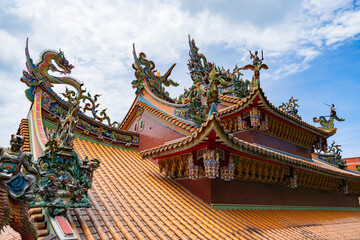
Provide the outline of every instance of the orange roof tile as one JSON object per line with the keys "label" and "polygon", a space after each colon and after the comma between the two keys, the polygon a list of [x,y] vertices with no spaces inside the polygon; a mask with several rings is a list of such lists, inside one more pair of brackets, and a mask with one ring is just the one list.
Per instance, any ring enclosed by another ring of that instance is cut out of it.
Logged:
{"label": "orange roof tile", "polygon": [[158,168],[149,161],[141,158],[138,152],[109,147],[83,141],[76,139],[74,145],[76,150],[81,158],[87,156],[91,158],[98,158],[101,162],[100,168],[95,172],[93,185],[89,195],[93,205],[90,209],[69,210],[68,217],[80,238],[87,239],[205,239],[347,239],[356,239],[360,237],[360,211],[294,210],[215,210],[193,195],[186,189],[177,183],[158,172]]}
{"label": "orange roof tile", "polygon": [[21,150],[25,152],[30,152],[30,147],[29,134],[28,119],[22,119],[19,126],[18,133],[16,133],[24,137],[25,140],[23,145],[21,149]]}
{"label": "orange roof tile", "polygon": [[238,98],[238,97],[231,96],[220,94],[219,95],[219,100],[222,101],[223,101],[236,104],[237,103],[241,102],[242,100],[242,98]]}

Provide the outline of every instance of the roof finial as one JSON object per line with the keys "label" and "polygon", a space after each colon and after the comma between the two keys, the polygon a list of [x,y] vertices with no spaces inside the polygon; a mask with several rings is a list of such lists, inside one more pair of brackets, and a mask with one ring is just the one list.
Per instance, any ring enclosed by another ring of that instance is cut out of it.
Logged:
{"label": "roof finial", "polygon": [[217,113],[217,109],[216,104],[214,101],[211,106],[209,112],[208,117],[209,119],[212,115]]}
{"label": "roof finial", "polygon": [[245,70],[250,69],[254,71],[254,73],[251,84],[251,90],[260,85],[260,71],[263,67],[263,69],[268,69],[268,67],[267,65],[262,63],[263,59],[264,61],[263,54],[263,50],[261,59],[256,55],[258,55],[258,51],[255,51],[255,54],[251,54],[253,53],[249,50],[250,55],[250,59],[253,59],[253,63],[252,65],[250,64],[246,65],[243,69]]}

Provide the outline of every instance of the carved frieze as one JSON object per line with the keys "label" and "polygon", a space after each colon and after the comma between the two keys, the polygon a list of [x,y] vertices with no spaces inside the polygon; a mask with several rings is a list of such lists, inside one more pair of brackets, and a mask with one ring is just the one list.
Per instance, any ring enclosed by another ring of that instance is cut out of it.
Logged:
{"label": "carved frieze", "polygon": [[339,191],[343,193],[360,193],[360,184],[355,181],[349,181],[343,182],[337,178],[313,172],[305,171],[298,169],[293,169],[291,174],[288,166],[271,163],[234,154],[230,154],[228,161],[229,162],[222,166],[221,151],[216,150],[208,151],[205,148],[201,150],[204,165],[195,165],[192,153],[188,154],[159,160],[159,166],[160,172],[164,172],[166,176],[173,178],[180,178],[187,177],[194,180],[204,177],[212,179],[219,177],[225,181],[234,180],[243,180],[286,185],[291,188],[302,187],[320,189],[330,191]]}

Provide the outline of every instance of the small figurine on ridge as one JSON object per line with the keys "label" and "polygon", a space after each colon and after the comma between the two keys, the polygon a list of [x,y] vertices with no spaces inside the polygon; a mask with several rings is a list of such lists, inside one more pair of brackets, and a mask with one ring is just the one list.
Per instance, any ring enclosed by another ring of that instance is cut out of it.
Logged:
{"label": "small figurine on ridge", "polygon": [[[334,125],[334,119],[336,119],[338,121],[346,121],[344,120],[346,119],[340,118],[337,116],[334,104],[330,105],[326,104],[326,105],[330,106],[330,115],[322,116],[318,117],[320,118],[318,120],[315,116],[313,119],[314,122],[317,123],[319,122],[321,126],[322,129],[327,130],[332,130],[335,128]],[[329,118],[327,121],[326,117],[330,117]]]}
{"label": "small figurine on ridge", "polygon": [[254,71],[254,73],[251,84],[251,89],[253,89],[257,86],[260,85],[260,71],[263,67],[263,69],[268,69],[268,67],[267,65],[262,63],[263,59],[264,60],[263,56],[263,52],[262,51],[262,56],[261,60],[257,55],[258,55],[258,51],[255,51],[255,54],[252,54],[251,51],[249,51],[250,55],[250,59],[253,59],[253,65],[249,64],[242,68],[245,70],[250,69]]}

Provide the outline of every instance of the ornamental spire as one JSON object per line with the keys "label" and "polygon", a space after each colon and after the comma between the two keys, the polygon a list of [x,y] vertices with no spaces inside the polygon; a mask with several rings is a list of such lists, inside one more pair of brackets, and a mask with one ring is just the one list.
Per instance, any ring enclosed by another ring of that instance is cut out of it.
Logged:
{"label": "ornamental spire", "polygon": [[254,74],[252,78],[251,86],[251,90],[260,85],[260,71],[263,67],[263,69],[268,69],[268,67],[267,65],[262,63],[263,59],[264,61],[263,55],[263,51],[261,52],[262,54],[261,60],[258,56],[258,51],[255,51],[255,55],[254,53],[253,55],[251,51],[249,51],[250,55],[250,59],[253,59],[253,65],[249,64],[244,67],[243,70],[247,70],[250,69],[254,71]]}

